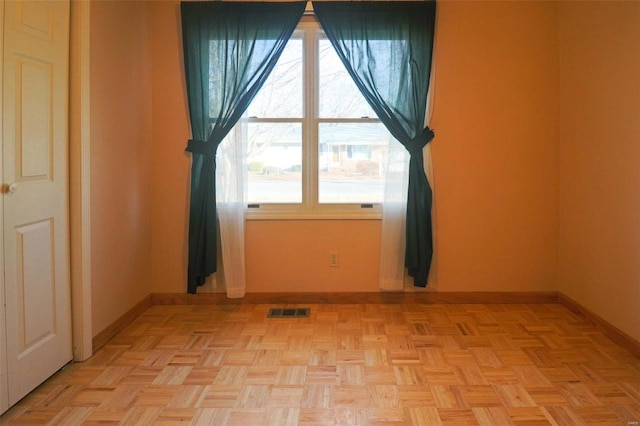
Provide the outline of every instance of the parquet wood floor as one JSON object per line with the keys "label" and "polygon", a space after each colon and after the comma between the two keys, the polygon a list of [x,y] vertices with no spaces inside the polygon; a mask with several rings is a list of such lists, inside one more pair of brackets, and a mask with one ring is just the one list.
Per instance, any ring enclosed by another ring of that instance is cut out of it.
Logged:
{"label": "parquet wood floor", "polygon": [[277,305],[192,306],[153,306],[86,362],[67,366],[0,418],[2,424],[168,424],[181,423],[225,425],[386,424],[447,425],[565,425],[590,424],[637,425],[640,420],[640,360],[606,338],[600,331],[559,304],[512,305],[366,304],[342,305],[312,304],[310,318],[266,319],[268,309]]}

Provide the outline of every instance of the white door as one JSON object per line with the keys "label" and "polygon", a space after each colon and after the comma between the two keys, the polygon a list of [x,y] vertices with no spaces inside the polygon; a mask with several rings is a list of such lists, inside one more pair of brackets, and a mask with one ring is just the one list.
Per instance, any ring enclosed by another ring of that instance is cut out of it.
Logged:
{"label": "white door", "polygon": [[69,263],[68,182],[68,115],[69,1],[10,0],[4,2],[2,114],[3,231],[7,392],[9,406],[15,403],[72,359]]}

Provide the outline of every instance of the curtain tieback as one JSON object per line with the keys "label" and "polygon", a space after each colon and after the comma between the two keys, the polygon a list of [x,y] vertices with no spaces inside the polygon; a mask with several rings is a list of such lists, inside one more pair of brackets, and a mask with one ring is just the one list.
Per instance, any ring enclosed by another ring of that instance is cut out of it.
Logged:
{"label": "curtain tieback", "polygon": [[187,152],[202,154],[207,155],[215,155],[216,147],[215,143],[204,141],[192,139],[188,141],[188,144],[185,150]]}
{"label": "curtain tieback", "polygon": [[422,155],[422,151],[423,147],[427,145],[434,137],[434,132],[427,126],[423,131],[411,140],[407,148],[411,156],[412,155],[417,154]]}

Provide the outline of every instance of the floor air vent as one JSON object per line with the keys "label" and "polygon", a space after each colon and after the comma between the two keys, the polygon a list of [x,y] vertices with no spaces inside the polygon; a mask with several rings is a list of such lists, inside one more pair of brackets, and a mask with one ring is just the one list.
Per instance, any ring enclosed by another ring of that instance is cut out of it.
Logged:
{"label": "floor air vent", "polygon": [[310,308],[271,308],[267,316],[269,318],[304,318],[309,317]]}

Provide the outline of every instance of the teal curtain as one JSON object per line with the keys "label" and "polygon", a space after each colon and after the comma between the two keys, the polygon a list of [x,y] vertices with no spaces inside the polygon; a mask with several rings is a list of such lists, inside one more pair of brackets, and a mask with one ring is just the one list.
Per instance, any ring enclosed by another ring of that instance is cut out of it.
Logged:
{"label": "teal curtain", "polygon": [[416,286],[426,287],[433,250],[431,216],[432,192],[424,171],[422,148],[434,138],[434,131],[424,126],[432,60],[436,5],[435,1],[417,1],[413,2],[391,1],[318,2],[313,1],[314,10],[327,36],[357,86],[374,111],[390,132],[410,153],[409,175],[407,199],[405,264]]}
{"label": "teal curtain", "polygon": [[184,64],[192,138],[185,149],[192,154],[189,224],[188,293],[195,293],[198,286],[204,284],[206,277],[217,271],[217,260],[216,170],[216,149],[242,115],[271,72],[302,15],[306,2],[277,3],[273,2],[182,2],[181,6]]}

